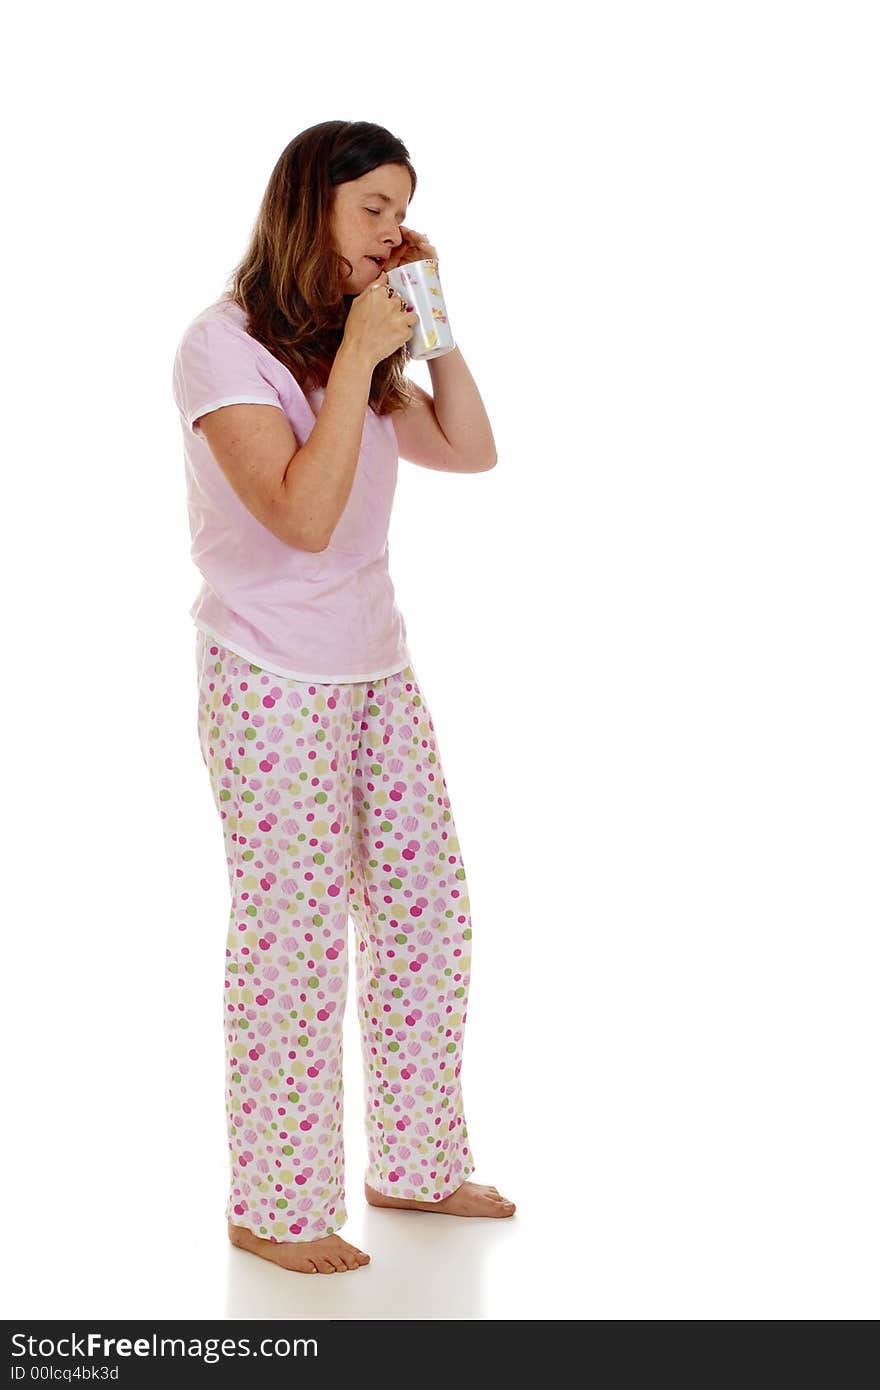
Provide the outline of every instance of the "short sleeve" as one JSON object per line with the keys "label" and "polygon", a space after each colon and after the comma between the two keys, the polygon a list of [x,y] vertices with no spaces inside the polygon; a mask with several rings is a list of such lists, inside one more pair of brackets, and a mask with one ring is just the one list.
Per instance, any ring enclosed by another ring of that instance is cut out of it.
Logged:
{"label": "short sleeve", "polygon": [[221,406],[242,403],[267,404],[283,409],[277,389],[264,374],[251,341],[245,333],[215,320],[199,320],[189,327],[178,345],[173,368],[173,392],[175,403],[188,429],[200,438],[205,438],[197,422],[200,417]]}

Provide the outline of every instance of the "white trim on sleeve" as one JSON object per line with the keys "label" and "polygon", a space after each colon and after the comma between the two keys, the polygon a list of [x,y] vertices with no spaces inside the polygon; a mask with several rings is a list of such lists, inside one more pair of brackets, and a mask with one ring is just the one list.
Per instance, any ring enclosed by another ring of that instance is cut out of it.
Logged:
{"label": "white trim on sleeve", "polygon": [[221,398],[190,412],[186,419],[190,431],[200,438],[205,438],[202,429],[193,423],[203,416],[222,406],[247,403],[274,405],[283,411],[283,407],[278,399],[270,396],[260,397],[253,395],[240,395]]}

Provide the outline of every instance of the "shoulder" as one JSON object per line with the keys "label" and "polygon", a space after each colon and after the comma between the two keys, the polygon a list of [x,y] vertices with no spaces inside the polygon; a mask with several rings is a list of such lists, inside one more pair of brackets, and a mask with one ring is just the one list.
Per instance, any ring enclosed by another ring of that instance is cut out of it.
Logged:
{"label": "shoulder", "polygon": [[200,311],[186,326],[178,342],[182,344],[197,340],[205,340],[212,338],[238,337],[246,340],[253,341],[247,332],[247,318],[243,311],[231,301],[218,300]]}
{"label": "shoulder", "polygon": [[220,300],[204,309],[191,320],[178,341],[175,356],[177,363],[184,369],[202,370],[221,369],[225,366],[246,366],[274,379],[283,367],[264,346],[247,331],[247,316],[239,306],[229,300]]}

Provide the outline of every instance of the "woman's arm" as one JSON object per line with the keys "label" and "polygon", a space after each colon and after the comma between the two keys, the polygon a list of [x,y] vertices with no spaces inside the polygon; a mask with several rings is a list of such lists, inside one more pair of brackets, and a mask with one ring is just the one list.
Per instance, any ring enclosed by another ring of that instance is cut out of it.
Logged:
{"label": "woman's arm", "polygon": [[489,420],[475,382],[459,348],[455,347],[452,351],[427,361],[432,384],[434,412],[438,423],[451,447],[461,458],[471,461],[472,466],[484,469],[493,467],[497,461],[497,451]]}
{"label": "woman's arm", "polygon": [[[400,457],[424,467],[440,471],[461,472],[485,471],[497,462],[494,439],[475,384],[458,348],[428,362],[436,395],[433,397],[408,376],[407,384],[416,398],[406,410],[392,412]],[[459,399],[451,413],[458,438],[465,440],[465,448],[456,448],[447,429],[442,428],[436,407],[437,391],[447,399],[455,400],[464,380],[464,409]],[[439,370],[451,358],[457,359],[450,374]],[[472,417],[477,419],[477,427],[473,436],[476,448],[469,433]],[[489,449],[483,447],[486,436],[489,441]]]}
{"label": "woman's arm", "polygon": [[355,346],[343,340],[336,352],[323,399],[308,438],[292,457],[280,483],[284,504],[293,526],[295,517],[313,539],[309,548],[317,551],[326,549],[350,495],[359,458],[374,367],[371,359]]}

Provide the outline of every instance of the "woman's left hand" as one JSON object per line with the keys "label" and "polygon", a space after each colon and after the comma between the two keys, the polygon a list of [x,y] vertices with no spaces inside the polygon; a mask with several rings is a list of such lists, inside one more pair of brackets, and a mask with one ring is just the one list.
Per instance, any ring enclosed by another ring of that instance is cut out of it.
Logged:
{"label": "woman's left hand", "polygon": [[401,224],[400,230],[404,239],[399,247],[395,248],[384,265],[382,270],[387,271],[412,262],[427,259],[439,259],[437,251],[425,236]]}

